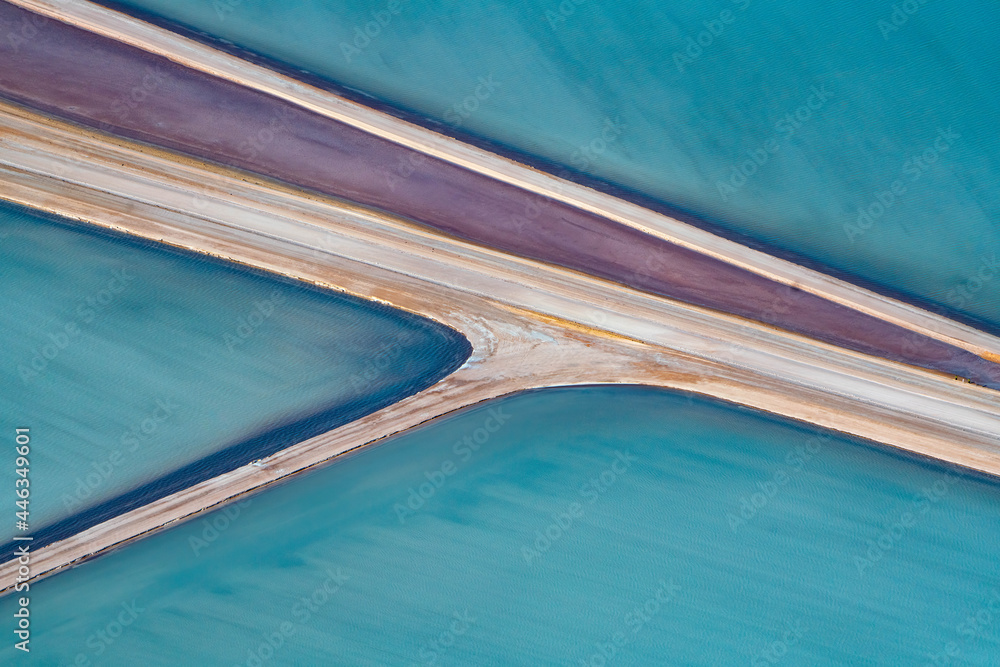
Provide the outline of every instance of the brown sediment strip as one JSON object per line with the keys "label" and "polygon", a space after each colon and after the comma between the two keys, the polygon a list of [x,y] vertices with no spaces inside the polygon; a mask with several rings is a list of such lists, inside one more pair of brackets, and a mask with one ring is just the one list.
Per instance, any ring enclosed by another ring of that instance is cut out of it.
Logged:
{"label": "brown sediment strip", "polygon": [[[781,285],[759,275],[552,199],[545,198],[402,146],[254,90],[180,66],[164,58],[52,20],[42,22],[23,9],[0,2],[0,66],[0,94],[17,101],[101,129],[237,167],[406,216],[438,230],[516,254],[578,270],[683,301],[743,316],[857,351],[965,377],[986,386],[1000,387],[1000,367],[971,353],[803,291]],[[30,39],[21,38],[27,24]]]}

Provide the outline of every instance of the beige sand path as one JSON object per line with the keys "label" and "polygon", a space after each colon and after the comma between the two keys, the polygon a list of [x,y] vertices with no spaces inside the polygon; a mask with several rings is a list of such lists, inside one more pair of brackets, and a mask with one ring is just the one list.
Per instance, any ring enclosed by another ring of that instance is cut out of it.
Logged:
{"label": "beige sand path", "polygon": [[[467,405],[525,388],[578,383],[639,383],[688,390],[729,400],[1000,475],[1000,418],[997,393],[939,374],[857,354],[739,318],[643,293],[575,272],[511,256],[437,234],[402,220],[130,142],[89,132],[10,105],[0,104],[0,198],[260,267],[380,301],[436,319],[463,332],[474,346],[473,356],[461,369],[427,390],[372,415],[279,452],[258,466],[249,465],[138,509],[36,552],[31,574],[41,577],[277,482],[346,452]],[[9,563],[0,566],[0,589],[10,588],[16,569]]]}

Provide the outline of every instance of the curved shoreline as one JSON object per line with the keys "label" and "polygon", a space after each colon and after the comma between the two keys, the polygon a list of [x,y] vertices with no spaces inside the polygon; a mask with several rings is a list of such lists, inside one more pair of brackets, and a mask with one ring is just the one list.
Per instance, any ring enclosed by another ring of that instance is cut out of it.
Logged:
{"label": "curved shoreline", "polygon": [[[410,326],[424,327],[434,332],[437,347],[432,353],[442,364],[431,371],[409,376],[405,381],[351,400],[329,403],[306,416],[273,425],[165,472],[157,472],[155,477],[123,492],[32,530],[32,547],[38,549],[196,484],[228,472],[349,422],[388,407],[436,383],[459,368],[470,356],[472,347],[460,332],[440,322],[432,322],[412,312],[393,309],[387,304],[365,300],[364,305],[368,312],[391,313],[395,319]],[[328,290],[241,264],[239,271],[269,278],[273,284],[280,282],[335,298],[360,301],[354,296]],[[92,225],[84,233],[106,236],[130,250],[160,245],[150,241]],[[170,252],[181,253],[194,261],[223,263],[225,261],[181,248],[171,248]],[[0,543],[0,563],[12,557],[19,542]],[[87,224],[57,219],[52,224],[81,227]],[[26,209],[33,216],[45,216],[49,214]],[[78,500],[78,506],[86,501]],[[416,351],[426,353],[426,349]]]}
{"label": "curved shoreline", "polygon": [[[701,393],[1000,476],[1000,422],[994,392],[951,380],[941,375],[861,355],[724,314],[626,288],[622,285],[500,252],[441,235],[407,221],[192,160],[180,160],[163,151],[91,133],[0,104],[0,139],[6,149],[0,158],[0,198],[334,288],[430,317],[461,331],[473,344],[473,356],[457,371],[426,390],[378,412],[278,452],[257,466],[247,465],[185,489],[37,551],[32,572],[42,577],[235,499],[455,409],[513,391],[543,386],[599,383],[644,384]],[[0,564],[0,588],[10,588],[17,573],[14,562]]]}
{"label": "curved shoreline", "polygon": [[[399,214],[445,232],[525,257],[549,262],[684,301],[746,317],[850,349],[967,378],[979,384],[1000,389],[1000,348],[996,339],[917,309],[867,295],[865,302],[851,302],[817,290],[816,281],[775,282],[776,273],[787,269],[777,259],[743,248],[728,258],[718,253],[722,238],[702,236],[714,245],[697,245],[666,237],[616,210],[631,208],[624,202],[581,188],[601,206],[582,200],[564,180],[541,192],[515,173],[519,169],[541,178],[542,174],[493,156],[509,173],[455,156],[469,148],[407,124],[412,137],[404,141],[369,122],[395,120],[322,93],[325,103],[355,110],[354,123],[319,116],[316,106],[299,99],[293,107],[275,96],[237,86],[59,22],[51,22],[42,28],[52,33],[10,53],[0,77],[7,93],[29,104],[128,136],[235,166]],[[116,120],[110,108],[150,73],[162,70],[164,82],[153,88],[144,104]],[[265,151],[244,151],[247,137],[271,136]],[[750,270],[748,262],[766,258],[767,269]],[[872,304],[894,307],[900,314],[877,313]],[[221,118],[213,111],[220,104],[230,112]],[[101,74],[98,59],[115,75]],[[641,217],[664,218],[640,209]],[[183,39],[169,33],[163,40]],[[396,174],[401,163],[408,171]]]}

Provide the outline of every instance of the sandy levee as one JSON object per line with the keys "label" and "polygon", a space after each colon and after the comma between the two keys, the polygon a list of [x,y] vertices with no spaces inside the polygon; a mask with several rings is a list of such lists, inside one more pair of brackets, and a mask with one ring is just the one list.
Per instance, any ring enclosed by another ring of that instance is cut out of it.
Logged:
{"label": "sandy levee", "polygon": [[[33,559],[33,575],[42,576],[290,478],[352,450],[460,408],[521,389],[581,383],[637,383],[679,389],[717,397],[994,474],[1000,474],[1000,422],[994,392],[945,375],[851,351],[742,318],[629,288],[622,284],[478,245],[393,216],[143,145],[92,132],[5,103],[0,106],[0,198],[239,262],[379,301],[434,319],[462,331],[474,347],[471,359],[455,373],[422,392],[374,414],[288,448],[255,465],[249,465],[194,486],[39,549]],[[16,575],[16,562],[0,565],[0,587],[10,588]]]}

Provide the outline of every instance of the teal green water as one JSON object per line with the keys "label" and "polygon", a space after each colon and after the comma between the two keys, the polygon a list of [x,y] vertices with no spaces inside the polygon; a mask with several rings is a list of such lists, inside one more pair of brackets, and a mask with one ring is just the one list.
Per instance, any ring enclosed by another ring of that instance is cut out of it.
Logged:
{"label": "teal green water", "polygon": [[[1000,485],[907,458],[881,448],[723,403],[646,387],[557,388],[515,395],[448,416],[230,509],[198,519],[31,587],[32,664],[57,664],[158,665],[431,665],[655,664],[924,665],[947,650],[959,664],[996,664],[1000,655]],[[12,597],[0,601],[1,614],[10,619],[15,603]],[[0,649],[4,663],[15,660],[9,641]]]}
{"label": "teal green water", "polygon": [[[848,3],[721,0],[695,2],[554,0],[532,2],[360,1],[129,0],[110,4],[150,13],[372,96],[460,131],[646,195],[868,283],[994,327],[1000,327],[997,252],[1000,248],[1000,141],[996,110],[1000,103],[1000,52],[994,41],[1000,6],[987,0]],[[875,217],[858,217],[869,208]]]}
{"label": "teal green water", "polygon": [[[12,438],[16,427],[30,427],[32,440],[30,517],[33,530],[68,517],[218,451],[291,422],[305,420],[278,437],[295,443],[343,412],[398,399],[428,385],[463,361],[468,343],[459,334],[436,323],[377,304],[239,268],[234,265],[127,239],[4,205],[0,209],[0,428]],[[14,458],[0,473],[0,486],[14,491]]]}

